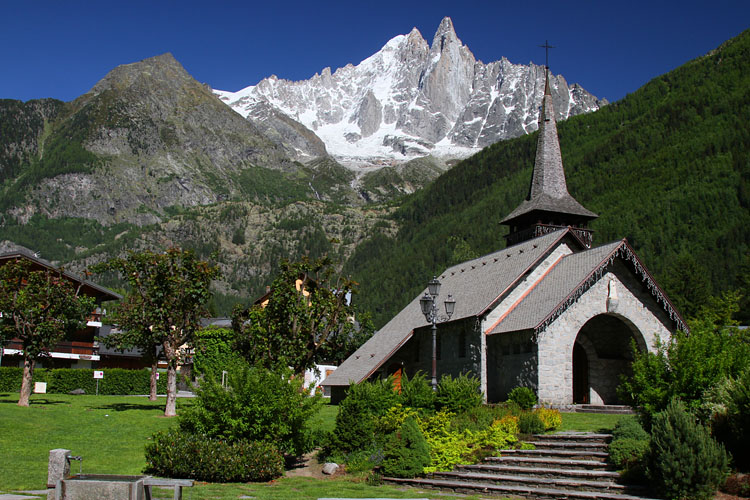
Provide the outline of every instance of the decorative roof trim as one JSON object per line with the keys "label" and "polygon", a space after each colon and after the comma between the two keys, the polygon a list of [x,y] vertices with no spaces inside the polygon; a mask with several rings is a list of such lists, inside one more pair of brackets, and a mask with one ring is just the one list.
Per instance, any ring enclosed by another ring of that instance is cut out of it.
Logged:
{"label": "decorative roof trim", "polygon": [[657,302],[662,304],[670,319],[676,323],[679,330],[690,332],[684,320],[656,281],[639,259],[625,238],[620,243],[591,273],[551,312],[534,328],[534,334],[538,336],[567,309],[572,305],[603,276],[607,268],[612,265],[615,259],[620,258],[631,264]]}

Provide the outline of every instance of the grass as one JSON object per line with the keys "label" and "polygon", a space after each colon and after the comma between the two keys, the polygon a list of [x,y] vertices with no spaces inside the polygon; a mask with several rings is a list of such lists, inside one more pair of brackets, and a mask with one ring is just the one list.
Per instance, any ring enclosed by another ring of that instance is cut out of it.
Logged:
{"label": "grass", "polygon": [[[163,417],[164,397],[153,403],[144,397],[128,396],[106,396],[32,395],[30,408],[17,407],[18,394],[0,393],[0,492],[45,488],[48,456],[50,449],[63,448],[83,457],[82,470],[87,473],[140,474],[145,465],[144,445],[154,432],[166,429],[175,424],[176,420]],[[267,483],[227,484],[196,483],[195,487],[183,490],[185,500],[235,500],[242,495],[264,500],[293,498],[302,499],[315,499],[323,497],[372,498],[439,498],[447,500],[459,498],[475,499],[480,497],[446,494],[388,485],[372,485],[360,478],[345,477],[318,479],[299,477],[284,477]],[[597,414],[563,413],[562,430],[592,431],[596,432],[610,430],[622,416]],[[324,405],[312,424],[322,430],[333,430],[338,409],[336,405]],[[187,399],[178,399],[178,412],[191,402]],[[72,470],[77,473],[78,463],[73,461]]]}
{"label": "grass", "polygon": [[594,413],[562,413],[562,426],[558,431],[606,432],[610,432],[615,426],[618,421],[623,418],[637,418],[633,415],[604,414]]}

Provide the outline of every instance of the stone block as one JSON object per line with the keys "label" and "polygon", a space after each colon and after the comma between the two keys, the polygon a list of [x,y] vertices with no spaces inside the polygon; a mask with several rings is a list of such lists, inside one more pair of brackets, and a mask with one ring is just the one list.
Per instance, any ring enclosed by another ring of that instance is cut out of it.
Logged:
{"label": "stone block", "polygon": [[67,457],[70,455],[70,450],[64,449],[54,449],[49,452],[47,487],[50,488],[55,488],[58,481],[64,479],[69,476],[70,470],[70,464]]}

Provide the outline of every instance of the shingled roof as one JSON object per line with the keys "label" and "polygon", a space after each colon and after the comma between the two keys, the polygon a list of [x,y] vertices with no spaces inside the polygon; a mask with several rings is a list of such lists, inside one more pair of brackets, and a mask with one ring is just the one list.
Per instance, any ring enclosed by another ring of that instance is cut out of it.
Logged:
{"label": "shingled roof", "polygon": [[569,214],[589,219],[593,219],[598,216],[584,207],[569,194],[564,173],[556,125],[554,107],[552,101],[552,97],[547,90],[543,99],[539,125],[539,133],[535,163],[529,195],[514,211],[500,222],[505,224],[509,223],[515,219],[535,211],[539,211]]}
{"label": "shingled roof", "polygon": [[[570,230],[566,229],[551,233],[449,268],[438,277],[442,284],[439,302],[451,294],[456,300],[455,310],[452,321],[481,315],[507,290],[556,247],[561,240],[567,237],[572,244],[581,246],[579,241],[571,236]],[[409,340],[414,330],[428,325],[421,311],[419,300],[425,289],[327,378],[324,384],[329,386],[348,385],[350,381],[358,382],[369,377],[394,353]]]}

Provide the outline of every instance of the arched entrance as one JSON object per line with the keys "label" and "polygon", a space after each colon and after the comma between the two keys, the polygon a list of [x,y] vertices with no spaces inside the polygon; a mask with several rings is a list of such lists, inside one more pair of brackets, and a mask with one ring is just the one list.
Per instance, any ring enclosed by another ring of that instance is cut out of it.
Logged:
{"label": "arched entrance", "polygon": [[590,319],[580,330],[573,347],[572,358],[573,403],[607,404],[620,404],[616,389],[620,382],[621,375],[630,373],[633,358],[631,345],[634,339],[639,350],[646,350],[646,345],[643,336],[633,324],[625,318],[612,314],[601,314]]}

